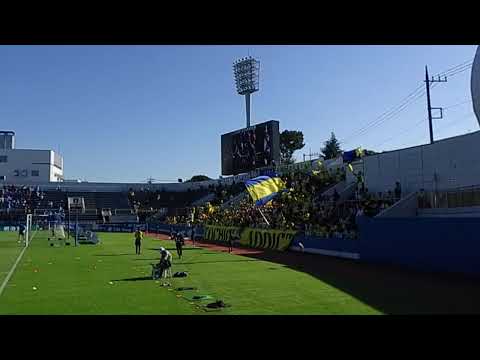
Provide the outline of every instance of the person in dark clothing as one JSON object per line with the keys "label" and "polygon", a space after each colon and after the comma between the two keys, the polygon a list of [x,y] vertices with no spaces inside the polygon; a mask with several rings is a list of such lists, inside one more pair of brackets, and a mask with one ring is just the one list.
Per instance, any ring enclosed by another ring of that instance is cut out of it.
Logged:
{"label": "person in dark clothing", "polygon": [[337,191],[337,189],[334,189],[333,198],[334,203],[337,203],[338,199],[339,201],[340,196]]}
{"label": "person in dark clothing", "polygon": [[233,236],[231,232],[230,233],[228,239],[228,252],[230,253],[232,252],[233,242]]}
{"label": "person in dark clothing", "polygon": [[21,241],[25,241],[25,229],[26,229],[24,225],[22,223],[19,227],[19,233],[18,242],[20,243]]}
{"label": "person in dark clothing", "polygon": [[182,254],[183,250],[184,240],[183,235],[179,232],[176,234],[175,241],[177,253],[180,259],[182,258]]}
{"label": "person in dark clothing", "polygon": [[360,171],[357,173],[353,172],[353,174],[356,178],[357,186],[357,188],[361,193],[364,192],[365,188],[365,184],[364,177],[361,171]]}
{"label": "person in dark clothing", "polygon": [[143,233],[138,228],[135,233],[135,246],[136,254],[139,255],[140,255],[141,249],[141,241],[143,238]]}
{"label": "person in dark clothing", "polygon": [[397,201],[400,200],[401,196],[401,187],[400,182],[397,181],[396,184],[394,191],[395,196],[395,200]]}
{"label": "person in dark clothing", "polygon": [[191,231],[191,236],[190,236],[193,246],[195,246],[195,227],[192,226]]}
{"label": "person in dark clothing", "polygon": [[228,239],[229,253],[232,253],[233,249],[233,246],[234,242],[239,240],[239,235],[235,233],[233,235],[231,232]]}

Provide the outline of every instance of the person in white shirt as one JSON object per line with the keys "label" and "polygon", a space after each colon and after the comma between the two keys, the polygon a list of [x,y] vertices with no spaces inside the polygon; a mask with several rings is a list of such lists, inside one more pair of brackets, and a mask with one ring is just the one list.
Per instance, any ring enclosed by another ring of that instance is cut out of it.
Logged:
{"label": "person in white shirt", "polygon": [[164,271],[172,267],[172,255],[169,251],[162,247],[160,250],[160,254],[161,256],[159,266],[161,270],[160,278],[161,277],[162,277]]}

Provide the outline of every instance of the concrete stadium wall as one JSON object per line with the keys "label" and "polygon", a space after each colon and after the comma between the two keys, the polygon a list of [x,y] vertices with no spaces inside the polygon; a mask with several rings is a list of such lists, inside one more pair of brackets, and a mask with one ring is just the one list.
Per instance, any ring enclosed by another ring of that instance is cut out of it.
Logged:
{"label": "concrete stadium wall", "polygon": [[382,212],[377,215],[376,218],[399,218],[412,217],[417,215],[418,205],[417,196],[417,192],[410,194]]}
{"label": "concrete stadium wall", "polygon": [[[359,160],[357,161],[351,163],[351,164],[355,173],[363,172],[361,173],[363,174],[365,173],[364,164],[363,160]],[[346,182],[347,184],[356,183],[357,179],[354,175],[350,170],[346,169]]]}
{"label": "concrete stadium wall", "polygon": [[337,190],[338,194],[340,194],[345,190],[346,186],[346,181],[342,181],[329,188],[321,194],[324,196],[329,197],[333,195],[335,190]]}
{"label": "concrete stadium wall", "polygon": [[469,207],[447,208],[438,208],[418,209],[418,216],[429,217],[480,217],[480,206],[467,206]]}
{"label": "concrete stadium wall", "polygon": [[360,229],[359,250],[362,261],[386,263],[403,265],[422,270],[433,271],[459,272],[480,275],[480,243],[478,239],[479,220],[474,218],[407,218],[403,219],[395,218],[361,218],[358,223]]}
{"label": "concrete stadium wall", "polygon": [[363,158],[366,185],[370,192],[385,192],[394,189],[396,180],[401,183],[403,193],[407,194],[423,188],[427,191],[448,189],[479,184],[480,172],[480,164],[477,148],[480,141],[480,131],[477,132],[441,140],[431,144],[378,154]]}

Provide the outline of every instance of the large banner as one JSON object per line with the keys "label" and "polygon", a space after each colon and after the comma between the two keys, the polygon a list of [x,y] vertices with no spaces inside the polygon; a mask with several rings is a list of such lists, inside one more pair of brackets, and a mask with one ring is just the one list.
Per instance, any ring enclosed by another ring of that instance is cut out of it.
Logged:
{"label": "large banner", "polygon": [[209,241],[220,242],[228,242],[230,236],[233,238],[241,232],[241,228],[237,227],[212,226],[206,225],[204,232],[204,239]]}
{"label": "large banner", "polygon": [[267,230],[247,228],[242,231],[240,241],[242,245],[254,248],[264,248],[273,249],[277,250],[284,251],[288,249],[291,243],[297,232],[290,230],[281,231],[283,230]]}

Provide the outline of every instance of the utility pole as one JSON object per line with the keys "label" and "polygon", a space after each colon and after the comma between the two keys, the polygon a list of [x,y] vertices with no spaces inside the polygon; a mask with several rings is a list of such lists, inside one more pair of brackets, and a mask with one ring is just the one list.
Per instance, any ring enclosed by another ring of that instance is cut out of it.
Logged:
{"label": "utility pole", "polygon": [[[431,83],[440,82],[447,82],[447,79],[445,75],[444,79],[440,79],[440,75],[436,80],[433,76],[430,80],[429,78],[428,69],[426,65],[425,70],[426,70],[425,77],[426,88],[427,100],[427,106],[429,123],[430,143],[432,145],[434,141],[433,136],[433,129],[432,120],[435,119],[442,119],[443,117],[443,108],[439,107],[433,108],[431,106],[430,89],[430,85]],[[432,117],[432,110],[440,110],[440,116],[436,117]]]}

